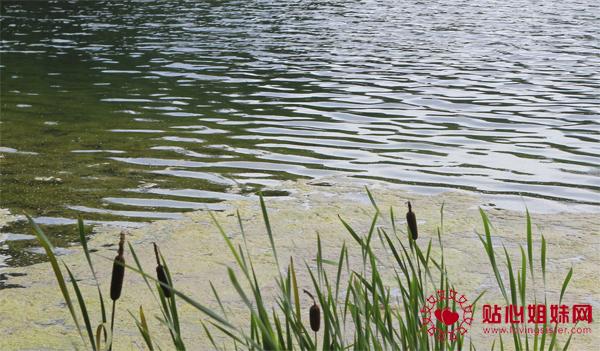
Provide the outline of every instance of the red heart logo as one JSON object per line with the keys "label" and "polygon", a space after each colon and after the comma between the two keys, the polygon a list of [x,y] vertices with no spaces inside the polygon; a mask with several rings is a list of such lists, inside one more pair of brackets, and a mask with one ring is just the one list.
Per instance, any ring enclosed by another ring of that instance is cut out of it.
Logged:
{"label": "red heart logo", "polygon": [[441,321],[442,322],[443,322],[442,311],[442,309],[437,309],[434,313],[435,316],[437,320]]}
{"label": "red heart logo", "polygon": [[443,309],[437,309],[434,313],[437,319],[446,325],[449,326],[453,324],[459,319],[459,314],[456,312],[454,312],[447,307]]}
{"label": "red heart logo", "polygon": [[457,312],[451,311],[451,310],[447,308],[442,312],[443,322],[448,326],[453,324],[459,319],[459,315]]}

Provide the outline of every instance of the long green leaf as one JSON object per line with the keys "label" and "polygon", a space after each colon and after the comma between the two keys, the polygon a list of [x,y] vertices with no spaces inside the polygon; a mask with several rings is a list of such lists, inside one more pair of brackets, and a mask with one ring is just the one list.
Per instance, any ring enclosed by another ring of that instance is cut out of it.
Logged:
{"label": "long green leaf", "polygon": [[272,231],[268,214],[264,199],[261,193],[259,196],[261,209],[267,232],[270,242],[271,246],[278,269],[279,272],[281,272],[276,248],[274,240],[273,232]]}
{"label": "long green leaf", "polygon": [[62,273],[55,255],[54,254],[54,249],[51,243],[45,234],[29,215],[27,215],[27,219],[32,227],[40,245],[44,248],[46,254],[50,262],[60,289],[80,336],[85,343],[85,341],[73,304]]}
{"label": "long green leaf", "polygon": [[97,278],[96,273],[91,260],[90,253],[88,248],[87,241],[85,234],[85,229],[83,219],[80,217],[78,217],[78,225],[79,239],[83,249],[89,267],[94,279],[98,294],[101,308],[102,323],[107,323],[107,317],[105,305],[102,292],[100,286],[99,282]]}
{"label": "long green leaf", "polygon": [[531,217],[529,212],[527,208],[526,209],[526,217],[527,225],[526,223],[527,243],[527,250],[530,269],[531,274],[533,278],[534,276],[533,263],[533,249],[532,228]]}
{"label": "long green leaf", "polygon": [[563,282],[560,295],[559,303],[561,303],[565,292],[573,274],[573,268],[571,267],[568,273]]}
{"label": "long green leaf", "polygon": [[88,336],[93,350],[95,351],[96,349],[94,341],[94,333],[93,333],[86,305],[85,300],[82,295],[76,280],[70,269],[63,263],[64,266],[67,271],[75,292],[82,315]]}

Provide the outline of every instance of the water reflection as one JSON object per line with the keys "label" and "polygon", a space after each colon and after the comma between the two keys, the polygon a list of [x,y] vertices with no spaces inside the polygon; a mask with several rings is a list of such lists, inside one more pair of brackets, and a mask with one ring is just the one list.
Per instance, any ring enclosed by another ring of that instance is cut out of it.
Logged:
{"label": "water reflection", "polygon": [[[70,237],[68,225],[79,213],[95,222],[125,223],[180,216],[182,212],[197,209],[223,209],[220,201],[243,196],[286,179],[340,175],[397,182],[415,190],[457,188],[496,196],[501,204],[520,206],[521,196],[547,200],[535,202],[544,208],[558,202],[565,209],[576,208],[565,204],[599,206],[600,176],[599,70],[599,5],[590,0],[556,3],[522,1],[490,5],[482,1],[305,3],[280,1],[208,3],[181,1],[161,3],[31,2],[2,2],[2,63],[0,67],[2,108],[2,207],[31,213],[54,227],[53,235]],[[6,228],[5,232],[27,232],[24,223]],[[18,251],[12,247],[0,249],[0,254]],[[36,179],[59,178],[61,182],[43,182]]]}

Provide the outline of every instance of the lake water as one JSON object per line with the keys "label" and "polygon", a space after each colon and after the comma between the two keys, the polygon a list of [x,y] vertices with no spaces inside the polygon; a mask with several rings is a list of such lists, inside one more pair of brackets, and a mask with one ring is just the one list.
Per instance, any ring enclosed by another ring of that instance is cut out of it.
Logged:
{"label": "lake water", "polygon": [[[80,215],[89,220],[130,226],[160,218],[177,218],[183,211],[223,208],[221,202],[276,185],[281,180],[341,175],[392,182],[423,192],[458,188],[484,194],[492,201],[506,206],[526,200],[542,209],[600,209],[600,8],[597,1],[333,1],[119,2],[105,5],[95,2],[1,2],[1,206],[15,213],[28,212],[44,225],[61,247],[74,239],[72,220]],[[39,260],[27,225],[21,222],[5,228],[0,236],[0,265],[21,265]]]}

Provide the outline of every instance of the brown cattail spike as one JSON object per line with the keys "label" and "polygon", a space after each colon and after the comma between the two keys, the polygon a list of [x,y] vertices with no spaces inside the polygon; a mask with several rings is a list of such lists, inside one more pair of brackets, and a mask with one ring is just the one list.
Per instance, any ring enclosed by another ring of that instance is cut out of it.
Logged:
{"label": "brown cattail spike", "polygon": [[124,266],[125,263],[123,253],[124,255],[124,250],[125,234],[122,232],[120,235],[120,240],[119,244],[118,253],[114,260],[113,265],[112,276],[111,280],[110,293],[111,299],[114,301],[118,300],[121,294],[123,284],[125,267]]}
{"label": "brown cattail spike", "polygon": [[163,266],[161,265],[159,252],[156,243],[153,243],[154,247],[154,250],[157,262],[156,272],[158,281],[161,283],[161,287],[164,295],[166,298],[170,298],[172,296],[171,291],[166,285],[170,285],[166,274]]}
{"label": "brown cattail spike", "polygon": [[306,290],[304,290],[305,293],[310,296],[313,301],[313,305],[310,307],[309,312],[309,316],[310,324],[311,328],[315,333],[319,331],[320,327],[320,309],[315,300],[312,294]]}
{"label": "brown cattail spike", "polygon": [[408,211],[406,215],[406,218],[409,230],[413,240],[416,240],[418,237],[418,231],[416,217],[414,212],[412,212],[412,207],[410,202],[411,201],[407,202],[408,206]]}

